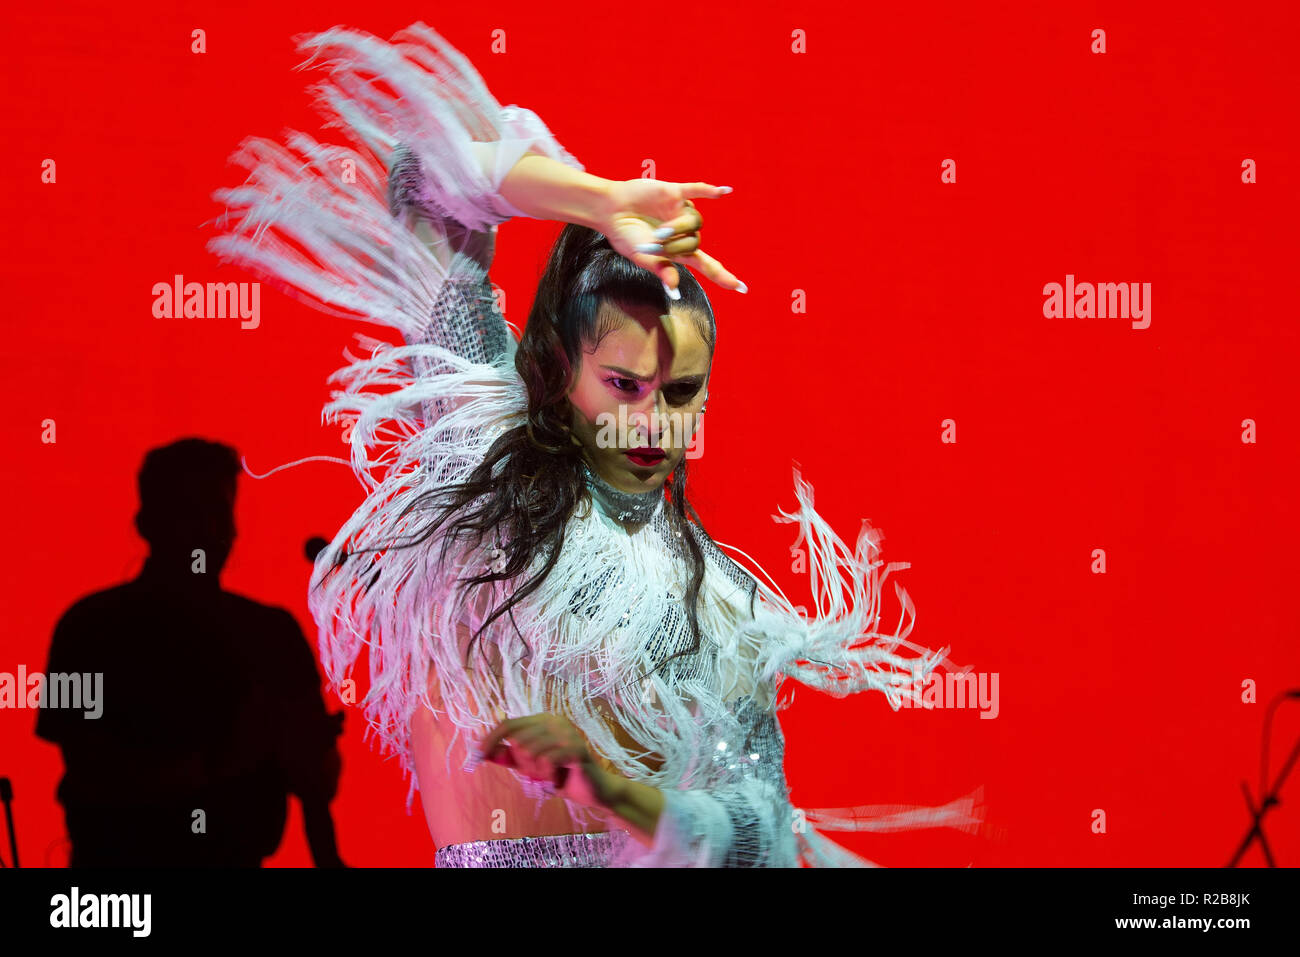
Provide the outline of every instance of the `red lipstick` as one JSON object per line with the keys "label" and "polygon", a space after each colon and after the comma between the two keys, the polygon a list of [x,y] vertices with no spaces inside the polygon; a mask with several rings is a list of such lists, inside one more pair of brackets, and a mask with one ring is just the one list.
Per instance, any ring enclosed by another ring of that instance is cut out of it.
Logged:
{"label": "red lipstick", "polygon": [[666,459],[666,452],[661,449],[648,447],[625,450],[624,453],[631,463],[639,467],[646,468],[655,467]]}

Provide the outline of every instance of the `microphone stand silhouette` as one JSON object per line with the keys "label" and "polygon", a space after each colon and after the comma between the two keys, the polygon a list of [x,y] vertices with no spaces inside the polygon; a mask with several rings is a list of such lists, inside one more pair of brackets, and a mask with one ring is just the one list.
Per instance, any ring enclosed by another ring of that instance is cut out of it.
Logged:
{"label": "microphone stand silhouette", "polygon": [[14,868],[20,867],[12,807],[13,791],[11,782],[8,777],[0,777],[0,801],[4,803],[5,816],[11,854]]}
{"label": "microphone stand silhouette", "polygon": [[1274,711],[1286,699],[1300,699],[1300,689],[1294,689],[1281,694],[1270,703],[1266,712],[1263,734],[1260,791],[1263,797],[1258,808],[1254,804],[1247,783],[1242,780],[1241,785],[1247,806],[1252,816],[1251,827],[1227,867],[1235,867],[1253,842],[1258,839],[1268,867],[1277,867],[1262,827],[1263,816],[1272,808],[1280,804],[1277,795],[1300,755],[1300,739],[1298,739],[1271,790],[1268,789],[1267,766],[1271,725]]}

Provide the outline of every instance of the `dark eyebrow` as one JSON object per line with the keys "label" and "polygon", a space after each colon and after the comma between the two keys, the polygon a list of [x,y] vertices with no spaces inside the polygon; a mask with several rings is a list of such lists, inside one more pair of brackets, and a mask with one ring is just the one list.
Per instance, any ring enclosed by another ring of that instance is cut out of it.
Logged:
{"label": "dark eyebrow", "polygon": [[[653,376],[643,376],[622,368],[610,365],[603,365],[602,368],[616,372],[627,377],[641,382],[645,382],[650,380]],[[704,380],[704,375],[700,374],[695,374],[681,377],[672,381],[676,383],[700,385]]]}

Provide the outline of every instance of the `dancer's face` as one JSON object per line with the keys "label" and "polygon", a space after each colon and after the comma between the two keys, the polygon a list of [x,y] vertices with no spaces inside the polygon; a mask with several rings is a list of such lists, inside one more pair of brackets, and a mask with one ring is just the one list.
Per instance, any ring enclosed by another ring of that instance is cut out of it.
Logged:
{"label": "dancer's face", "polygon": [[[708,345],[686,312],[674,308],[663,321],[657,308],[635,306],[631,313],[608,301],[601,306],[618,324],[590,351],[585,350],[568,396],[573,408],[572,431],[581,440],[588,465],[609,484],[623,491],[638,492],[661,487],[684,457],[699,422],[699,412],[705,397],[711,357]],[[663,456],[640,459],[628,456],[627,450],[663,450]]]}

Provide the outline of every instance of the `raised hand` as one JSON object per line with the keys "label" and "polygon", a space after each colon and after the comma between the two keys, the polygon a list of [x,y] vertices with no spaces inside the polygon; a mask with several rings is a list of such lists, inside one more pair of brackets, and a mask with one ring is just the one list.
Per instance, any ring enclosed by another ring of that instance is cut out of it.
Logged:
{"label": "raised hand", "polygon": [[726,195],[731,189],[703,183],[675,183],[648,179],[609,182],[607,209],[597,227],[608,239],[613,248],[628,259],[658,275],[674,299],[679,278],[673,263],[692,265],[712,281],[725,288],[746,292],[748,287],[716,260],[699,249],[702,216],[691,200],[695,198],[713,198]]}

